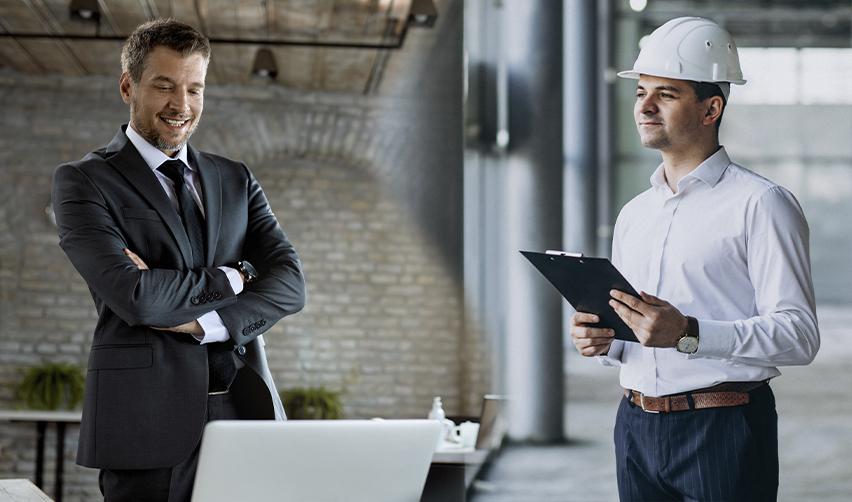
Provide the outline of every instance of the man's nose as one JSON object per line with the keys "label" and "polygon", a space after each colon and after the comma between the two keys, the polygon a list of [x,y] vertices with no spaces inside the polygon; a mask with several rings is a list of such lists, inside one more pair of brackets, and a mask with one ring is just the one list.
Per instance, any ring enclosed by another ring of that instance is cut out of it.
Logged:
{"label": "man's nose", "polygon": [[647,95],[640,98],[638,105],[640,112],[644,114],[653,114],[657,112],[657,106],[656,101],[651,95]]}
{"label": "man's nose", "polygon": [[188,106],[189,100],[189,96],[187,91],[176,90],[172,95],[170,102],[171,107],[182,112],[186,111],[190,108]]}

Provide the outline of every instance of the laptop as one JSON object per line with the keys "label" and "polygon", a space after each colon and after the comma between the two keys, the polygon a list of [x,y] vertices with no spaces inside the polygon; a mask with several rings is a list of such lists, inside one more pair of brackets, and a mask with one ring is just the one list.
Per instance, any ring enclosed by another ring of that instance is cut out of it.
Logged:
{"label": "laptop", "polygon": [[265,421],[211,421],[204,429],[192,498],[193,502],[273,501],[279,502],[419,502],[441,427],[435,420],[311,420]]}
{"label": "laptop", "polygon": [[505,412],[505,406],[508,401],[506,396],[488,394],[483,397],[480,418],[479,422],[480,426],[475,445],[475,449],[480,450],[495,450],[499,449],[506,431],[507,427],[504,416]]}

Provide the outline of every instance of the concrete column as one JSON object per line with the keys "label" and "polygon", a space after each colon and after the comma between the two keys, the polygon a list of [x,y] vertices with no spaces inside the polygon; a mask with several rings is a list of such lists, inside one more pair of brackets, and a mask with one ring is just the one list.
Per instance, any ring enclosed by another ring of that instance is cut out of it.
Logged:
{"label": "concrete column", "polygon": [[495,368],[493,392],[508,395],[509,438],[518,441],[556,442],[563,438],[563,328],[561,320],[561,296],[517,251],[522,250],[542,250],[562,247],[562,89],[562,3],[549,0],[470,0],[465,3],[465,46],[468,56],[467,136],[465,171],[465,290],[481,324],[492,336]]}
{"label": "concrete column", "polygon": [[509,406],[509,435],[512,439],[530,441],[554,441],[563,439],[563,329],[561,319],[561,297],[517,251],[521,249],[541,251],[562,246],[562,3],[549,0],[510,0],[505,2],[503,39],[508,71],[508,103],[509,143],[504,162],[503,194],[505,215],[502,227],[505,257],[504,268],[493,272],[505,274],[507,295],[504,299],[506,354],[505,374],[506,390],[511,400]]}
{"label": "concrete column", "polygon": [[593,0],[575,0],[565,3],[564,20],[565,27],[564,42],[565,77],[563,85],[565,95],[564,106],[564,192],[565,196],[564,211],[564,240],[566,250],[588,254],[596,254],[597,210],[597,187],[596,180],[598,136],[598,83],[597,46],[597,3]]}

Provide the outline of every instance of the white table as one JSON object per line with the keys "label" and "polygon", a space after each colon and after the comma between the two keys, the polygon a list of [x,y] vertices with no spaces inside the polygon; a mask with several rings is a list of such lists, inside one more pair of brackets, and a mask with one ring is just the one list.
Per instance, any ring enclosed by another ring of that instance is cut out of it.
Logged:
{"label": "white table", "polygon": [[[0,410],[0,421],[15,422],[28,422],[35,423],[37,432],[36,441],[36,459],[35,486],[43,488],[44,452],[45,432],[48,423],[56,423],[56,459],[54,489],[55,502],[62,502],[64,459],[65,428],[68,423],[81,423],[81,411],[49,411],[27,410]],[[23,499],[27,500],[40,500],[38,499]]]}
{"label": "white table", "polygon": [[47,495],[34,485],[27,479],[0,479],[0,502],[53,502]]}

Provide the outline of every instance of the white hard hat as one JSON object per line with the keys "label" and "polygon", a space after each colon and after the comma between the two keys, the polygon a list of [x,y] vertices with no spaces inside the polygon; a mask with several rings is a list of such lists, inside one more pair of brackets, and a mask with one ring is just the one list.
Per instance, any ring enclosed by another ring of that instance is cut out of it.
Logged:
{"label": "white hard hat", "polygon": [[730,84],[745,84],[740,66],[737,49],[734,40],[728,32],[712,21],[698,17],[681,17],[670,20],[652,32],[643,45],[632,69],[619,72],[618,76],[624,78],[638,79],[641,74],[676,79],[720,84],[727,99]]}

